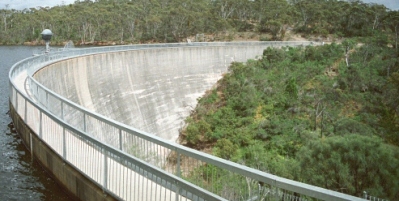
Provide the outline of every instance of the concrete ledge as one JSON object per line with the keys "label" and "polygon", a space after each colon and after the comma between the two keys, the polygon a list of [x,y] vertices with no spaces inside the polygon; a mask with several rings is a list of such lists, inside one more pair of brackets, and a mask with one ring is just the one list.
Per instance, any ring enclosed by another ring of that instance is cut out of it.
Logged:
{"label": "concrete ledge", "polygon": [[117,200],[119,199],[109,193],[104,192],[102,188],[94,183],[84,175],[79,172],[72,166],[67,163],[55,152],[48,146],[29,128],[18,114],[12,104],[10,102],[10,114],[16,129],[24,144],[41,166],[54,180],[68,192],[70,198],[74,200],[97,201],[106,201]]}

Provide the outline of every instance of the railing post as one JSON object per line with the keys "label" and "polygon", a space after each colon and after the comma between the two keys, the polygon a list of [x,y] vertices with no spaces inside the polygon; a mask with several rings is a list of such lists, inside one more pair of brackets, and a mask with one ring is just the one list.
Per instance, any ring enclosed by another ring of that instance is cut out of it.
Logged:
{"label": "railing post", "polygon": [[122,152],[123,151],[122,138],[122,131],[123,130],[119,129],[119,148]]}
{"label": "railing post", "polygon": [[9,99],[9,103],[10,101],[12,105],[15,105],[13,101],[14,92],[13,91],[13,86],[9,80],[9,94],[10,92]]}
{"label": "railing post", "polygon": [[176,192],[175,201],[179,201],[180,194],[180,190],[179,183],[178,181],[175,181],[176,188]]}
{"label": "railing post", "polygon": [[275,199],[278,200],[279,199],[278,194],[278,189],[276,183],[277,183],[276,180],[274,180],[271,188],[273,190],[274,188],[274,193],[273,191]]}
{"label": "railing post", "polygon": [[15,98],[15,109],[18,114],[18,92],[15,88],[15,94],[14,92]]}
{"label": "railing post", "polygon": [[180,155],[176,150],[177,157],[176,172],[176,176],[181,177],[180,161]]}
{"label": "railing post", "polygon": [[67,156],[66,153],[66,134],[65,127],[63,127],[63,157],[65,161]]}
{"label": "railing post", "polygon": [[103,180],[103,189],[104,193],[107,188],[107,186],[108,180],[107,182],[108,170],[108,165],[107,160],[108,156],[107,158],[107,153],[103,147],[104,162],[103,166],[104,164]]}
{"label": "railing post", "polygon": [[27,116],[27,101],[28,100],[24,99],[25,100],[25,104],[23,105],[25,105],[24,112],[24,120],[26,123],[27,124],[28,123]]}
{"label": "railing post", "polygon": [[45,106],[48,110],[49,108],[49,104],[48,97],[48,93],[46,90],[46,106]]}
{"label": "railing post", "polygon": [[[177,152],[177,149],[176,151],[177,157],[176,172],[176,177],[177,175],[180,179],[181,177],[181,175],[180,162],[181,164],[180,159],[180,153]],[[177,180],[176,183],[176,196],[175,200],[178,201],[179,199],[180,192],[180,188]]]}
{"label": "railing post", "polygon": [[61,120],[64,120],[64,103],[61,99]]}
{"label": "railing post", "polygon": [[83,113],[83,131],[86,132],[87,132],[86,118],[86,113]]}
{"label": "railing post", "polygon": [[[35,95],[37,100],[40,102],[39,91],[39,86],[40,85],[36,84],[36,94]],[[33,90],[32,89],[32,91],[33,91]]]}
{"label": "railing post", "polygon": [[32,163],[33,161],[33,143],[32,134],[33,133],[29,132],[30,142],[30,146],[31,158]]}
{"label": "railing post", "polygon": [[42,129],[43,125],[42,111],[40,109],[40,113],[39,128],[39,136],[42,140],[43,136],[42,138],[43,127]]}

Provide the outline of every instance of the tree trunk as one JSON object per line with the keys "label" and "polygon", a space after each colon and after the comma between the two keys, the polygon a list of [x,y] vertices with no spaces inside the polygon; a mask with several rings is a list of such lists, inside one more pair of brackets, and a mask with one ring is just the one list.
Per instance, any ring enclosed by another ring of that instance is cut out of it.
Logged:
{"label": "tree trunk", "polygon": [[398,33],[399,29],[398,31],[398,25],[396,25],[395,28],[395,35],[396,33],[395,42],[395,48],[397,52],[398,50]]}
{"label": "tree trunk", "polygon": [[7,32],[7,20],[5,14],[3,17],[4,27],[4,31]]}
{"label": "tree trunk", "polygon": [[345,55],[345,59],[347,67],[349,67],[349,59],[348,61],[349,57],[349,47],[347,47],[346,50]]}
{"label": "tree trunk", "polygon": [[124,30],[122,27],[121,32],[121,39],[120,44],[123,44],[123,40]]}
{"label": "tree trunk", "polygon": [[2,15],[3,19],[4,27],[4,31],[7,32],[7,18],[8,16],[7,11],[9,7],[9,4],[6,4],[6,6]]}
{"label": "tree trunk", "polygon": [[135,22],[133,19],[130,23],[130,31],[129,29],[130,33],[132,42],[133,40],[134,42],[134,36],[135,26]]}

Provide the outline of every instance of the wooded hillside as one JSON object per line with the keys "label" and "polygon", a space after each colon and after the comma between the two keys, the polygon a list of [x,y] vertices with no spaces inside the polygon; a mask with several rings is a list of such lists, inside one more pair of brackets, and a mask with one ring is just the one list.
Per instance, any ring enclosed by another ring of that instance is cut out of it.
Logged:
{"label": "wooded hillside", "polygon": [[[200,99],[191,116],[186,121],[188,126],[181,132],[181,144],[213,154],[226,159],[284,177],[361,197],[364,191],[371,195],[396,201],[399,195],[399,55],[393,46],[389,47],[385,36],[377,35],[368,38],[364,38],[360,41],[346,40],[339,44],[293,48],[288,47],[280,49],[269,48],[264,50],[262,59],[250,60],[245,63],[233,63],[228,73],[218,82],[216,87]],[[209,167],[205,166],[200,171],[206,172]]]}
{"label": "wooded hillside", "polygon": [[[78,44],[82,44],[106,41],[112,41],[118,44],[156,42],[176,42],[199,35],[196,39],[211,41],[215,40],[224,41],[232,40],[241,32],[248,31],[252,33],[247,37],[263,40],[283,40],[287,31],[294,31],[306,36],[310,35],[320,37],[341,37],[370,36],[375,32],[388,32],[397,34],[399,17],[398,11],[389,11],[384,6],[375,4],[365,4],[360,1],[316,0],[199,0],[192,1],[180,0],[80,0],[71,5],[59,6],[48,8],[31,8],[20,11],[7,9],[0,10],[0,44],[21,44],[27,41],[41,41],[40,35],[41,31],[47,28],[52,30],[54,34],[54,43],[59,43],[71,40]],[[202,38],[203,34],[208,37]]]}

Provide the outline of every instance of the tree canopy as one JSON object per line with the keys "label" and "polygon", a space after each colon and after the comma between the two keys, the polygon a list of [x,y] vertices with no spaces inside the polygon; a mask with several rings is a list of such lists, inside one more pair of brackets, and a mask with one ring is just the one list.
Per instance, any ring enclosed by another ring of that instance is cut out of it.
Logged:
{"label": "tree canopy", "polygon": [[259,34],[267,33],[269,37],[262,37],[261,40],[283,40],[287,31],[292,30],[305,35],[314,35],[327,38],[330,34],[337,37],[371,36],[374,31],[398,32],[398,26],[397,11],[391,11],[381,5],[375,4],[367,4],[360,1],[320,0],[200,0],[193,1],[173,0],[139,0],[135,1],[127,0],[78,0],[73,4],[56,6],[51,8],[47,7],[30,8],[22,10],[4,9],[0,10],[1,21],[0,26],[0,44],[21,44],[27,41],[40,41],[40,32],[45,29],[51,29],[54,34],[55,43],[72,40],[77,44],[82,44],[105,41],[112,41],[118,44],[152,42],[177,42],[198,34],[212,35],[206,40],[231,40],[235,33],[248,31]]}
{"label": "tree canopy", "polygon": [[374,196],[393,200],[398,197],[399,139],[399,93],[399,55],[394,46],[389,46],[382,32],[360,40],[351,39],[339,44],[333,43],[329,45],[301,47],[268,48],[264,50],[262,59],[256,60],[249,60],[245,63],[233,63],[230,67],[229,72],[217,83],[217,87],[201,98],[191,117],[187,119],[187,128],[181,132],[182,143],[187,146],[201,150],[210,148],[215,155],[271,173],[353,195],[362,196],[364,190]]}

